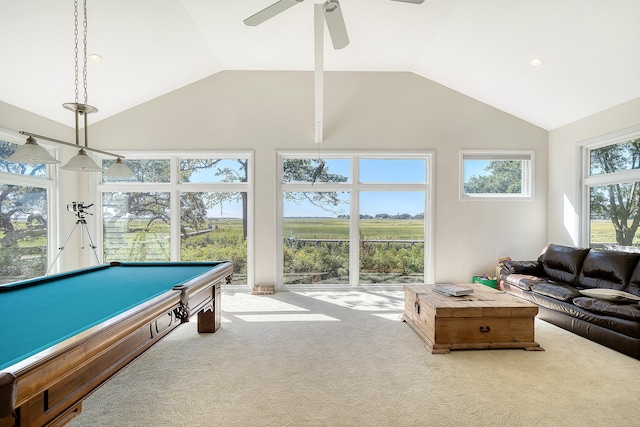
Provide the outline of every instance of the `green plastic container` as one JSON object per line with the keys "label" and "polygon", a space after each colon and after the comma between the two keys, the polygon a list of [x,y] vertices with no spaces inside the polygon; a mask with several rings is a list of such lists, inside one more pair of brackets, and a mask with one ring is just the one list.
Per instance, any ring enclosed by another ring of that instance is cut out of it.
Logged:
{"label": "green plastic container", "polygon": [[477,283],[496,289],[498,289],[498,280],[489,279],[485,279],[480,276],[473,276],[472,279],[472,283]]}

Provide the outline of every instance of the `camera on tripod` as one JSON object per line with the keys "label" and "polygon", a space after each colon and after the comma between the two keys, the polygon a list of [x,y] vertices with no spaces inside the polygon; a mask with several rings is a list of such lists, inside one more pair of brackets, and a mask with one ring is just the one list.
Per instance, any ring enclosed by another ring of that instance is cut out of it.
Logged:
{"label": "camera on tripod", "polygon": [[58,248],[59,251],[55,258],[45,273],[46,276],[56,263],[60,255],[64,249],[71,236],[79,224],[81,226],[80,235],[80,248],[84,249],[85,247],[83,230],[89,240],[90,247],[93,251],[97,264],[101,264],[96,250],[97,246],[94,244],[90,234],[85,215],[94,215],[91,213],[85,210],[95,205],[93,203],[87,205],[82,202],[76,202],[78,201],[67,204],[67,210],[70,212],[74,212],[77,219],[73,228],[62,245]]}
{"label": "camera on tripod", "polygon": [[92,204],[86,205],[82,202],[74,202],[67,204],[67,210],[70,212],[76,212],[76,215],[80,216],[81,215],[87,213],[86,210],[87,209],[94,205]]}

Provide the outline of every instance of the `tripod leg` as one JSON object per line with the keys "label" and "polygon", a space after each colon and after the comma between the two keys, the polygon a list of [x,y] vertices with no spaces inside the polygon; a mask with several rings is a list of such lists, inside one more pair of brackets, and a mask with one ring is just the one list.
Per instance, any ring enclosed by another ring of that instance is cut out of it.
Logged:
{"label": "tripod leg", "polygon": [[91,248],[95,257],[97,264],[101,264],[101,262],[99,258],[96,250],[97,246],[95,245],[94,244],[91,236],[86,222],[83,222],[82,227],[83,225],[84,230],[86,233],[90,244],[90,248]]}
{"label": "tripod leg", "polygon": [[76,222],[74,226],[68,235],[62,246],[58,248],[59,250],[56,256],[51,264],[45,273],[45,275],[47,275],[53,266],[54,266],[58,259],[68,242],[70,238],[76,229],[80,221],[76,221]]}

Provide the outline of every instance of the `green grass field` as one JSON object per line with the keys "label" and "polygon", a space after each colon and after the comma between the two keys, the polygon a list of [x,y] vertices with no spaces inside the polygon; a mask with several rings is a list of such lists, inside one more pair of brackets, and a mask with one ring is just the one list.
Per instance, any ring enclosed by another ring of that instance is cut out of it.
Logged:
{"label": "green grass field", "polygon": [[[287,218],[284,222],[284,238],[292,236],[299,238],[340,239],[349,238],[349,220],[345,219],[319,218]],[[424,239],[424,222],[420,220],[382,220],[369,219],[360,221],[362,236],[366,239]],[[592,220],[590,224],[591,232],[591,242],[598,243],[615,243],[615,233],[612,223],[608,220]],[[228,219],[215,223],[211,220],[212,228],[218,225],[217,233],[236,236],[242,236],[242,221],[238,219]],[[166,227],[168,233],[168,225],[157,223],[156,228]],[[640,232],[636,237],[640,241]],[[133,221],[131,226],[135,228]]]}
{"label": "green grass field", "polygon": [[[590,223],[590,243],[616,243],[615,231],[613,225],[610,220],[592,220]],[[640,232],[635,234],[634,243],[637,243],[640,238]]]}
{"label": "green grass field", "polygon": [[590,241],[600,243],[611,242],[615,242],[615,233],[611,221],[601,220],[592,220],[590,223]]}
{"label": "green grass field", "polygon": [[[294,219],[285,219],[284,224],[284,237],[287,238],[293,235],[298,238],[339,239],[344,239],[349,237],[349,220],[345,219],[317,218],[296,218]],[[422,240],[424,237],[424,220],[382,220],[369,219],[360,221],[360,231],[363,239],[416,240]]]}

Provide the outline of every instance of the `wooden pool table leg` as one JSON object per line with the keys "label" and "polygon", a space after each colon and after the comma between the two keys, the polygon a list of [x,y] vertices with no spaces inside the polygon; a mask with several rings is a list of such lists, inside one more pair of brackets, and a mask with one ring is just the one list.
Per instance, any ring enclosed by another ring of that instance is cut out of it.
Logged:
{"label": "wooden pool table leg", "polygon": [[16,386],[16,377],[12,373],[6,372],[0,372],[0,419],[7,417],[13,414],[17,391]]}
{"label": "wooden pool table leg", "polygon": [[198,324],[197,329],[199,333],[211,333],[216,332],[217,328],[214,310],[210,307],[206,307],[206,308],[200,311],[197,316],[197,320]]}
{"label": "wooden pool table leg", "polygon": [[221,324],[221,286],[219,282],[212,287],[212,296],[213,298],[211,304],[202,309],[197,316],[198,327],[197,328],[199,333],[212,333],[217,331]]}

